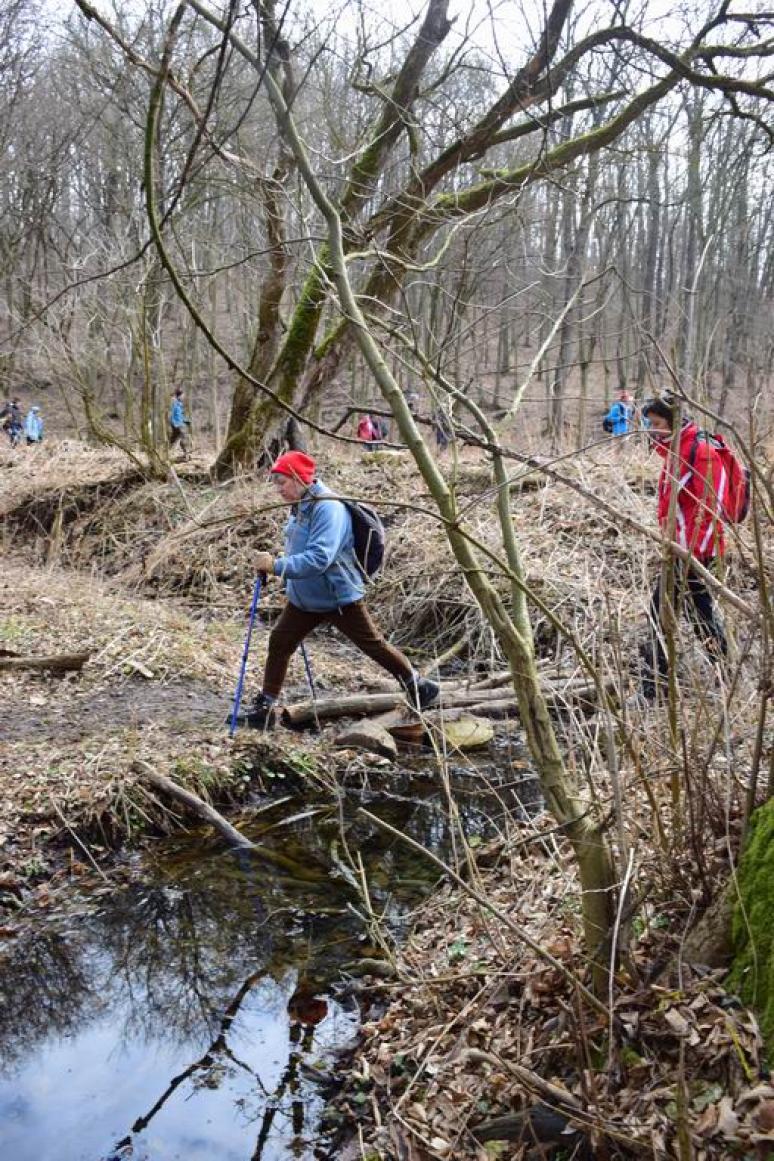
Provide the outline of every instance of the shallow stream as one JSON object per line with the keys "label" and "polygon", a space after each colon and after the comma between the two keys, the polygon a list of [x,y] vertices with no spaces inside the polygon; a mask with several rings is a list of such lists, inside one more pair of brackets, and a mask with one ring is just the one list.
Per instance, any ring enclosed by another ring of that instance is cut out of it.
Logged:
{"label": "shallow stream", "polygon": [[[79,892],[66,913],[41,921],[32,935],[7,941],[0,954],[0,1161],[274,1161],[333,1156],[317,1130],[328,1082],[358,1030],[359,1010],[345,979],[360,956],[375,956],[353,867],[361,856],[372,906],[394,938],[410,910],[437,881],[437,871],[421,856],[356,816],[350,797],[338,809],[282,795],[250,830],[267,855],[238,856],[199,836],[157,844],[153,854],[133,861],[124,889],[93,888]],[[361,794],[358,801],[441,856],[453,857],[454,842],[442,793],[428,782],[406,794]],[[480,839],[495,833],[508,806],[500,795],[483,794],[467,774],[467,790],[458,800],[463,831]]]}

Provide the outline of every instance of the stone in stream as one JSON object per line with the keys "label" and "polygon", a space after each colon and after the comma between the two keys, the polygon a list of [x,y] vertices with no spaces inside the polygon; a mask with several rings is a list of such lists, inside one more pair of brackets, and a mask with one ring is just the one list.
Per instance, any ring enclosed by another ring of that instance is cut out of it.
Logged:
{"label": "stone in stream", "polygon": [[390,733],[382,726],[375,722],[364,720],[346,728],[335,736],[334,741],[336,746],[343,748],[354,748],[377,754],[395,760],[397,756],[397,745]]}

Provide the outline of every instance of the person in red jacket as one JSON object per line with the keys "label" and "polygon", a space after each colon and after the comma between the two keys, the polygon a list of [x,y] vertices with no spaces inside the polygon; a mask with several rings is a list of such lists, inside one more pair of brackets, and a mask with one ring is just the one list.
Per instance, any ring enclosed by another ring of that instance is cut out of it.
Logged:
{"label": "person in red jacket", "polygon": [[[673,488],[676,492],[673,539],[706,568],[713,570],[725,551],[722,505],[727,486],[726,471],[720,457],[709,441],[701,438],[696,424],[686,418],[682,423],[676,454],[671,453],[674,424],[680,412],[666,397],[649,400],[643,407],[642,414],[651,444],[664,461],[658,484],[658,520],[661,528],[669,534]],[[673,586],[671,601],[675,610],[685,601],[694,630],[713,661],[721,661],[727,654],[726,637],[710,591],[688,562],[675,557],[672,564]],[[650,614],[653,642],[646,651],[642,691],[648,700],[653,700],[668,675],[668,662],[662,630],[662,579],[659,575],[651,597]]]}
{"label": "person in red jacket", "polygon": [[365,414],[359,421],[357,429],[357,437],[366,444],[368,450],[374,450],[376,442],[379,438],[374,422],[370,414]]}

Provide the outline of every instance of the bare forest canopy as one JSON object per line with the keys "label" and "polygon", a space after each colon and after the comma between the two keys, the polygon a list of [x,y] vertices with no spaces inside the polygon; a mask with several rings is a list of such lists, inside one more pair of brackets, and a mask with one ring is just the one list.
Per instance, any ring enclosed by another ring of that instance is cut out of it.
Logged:
{"label": "bare forest canopy", "polygon": [[[431,0],[414,15],[372,15],[357,5],[146,3],[92,6],[83,0],[57,18],[33,0],[11,0],[0,14],[0,366],[4,393],[60,392],[75,427],[153,464],[163,458],[169,393],[184,384],[194,422],[213,434],[222,470],[251,462],[291,414],[329,431],[348,406],[374,404],[380,396],[338,303],[324,223],[266,90],[267,69],[276,77],[320,183],[342,216],[349,275],[360,304],[401,387],[417,389],[427,410],[446,405],[449,386],[468,393],[487,409],[507,411],[517,397],[552,436],[583,440],[604,399],[624,385],[641,396],[670,385],[667,362],[688,392],[721,413],[744,414],[771,382],[774,273],[772,166],[774,16],[702,0],[666,18],[663,4],[556,3],[550,8],[507,6],[502,10]],[[161,76],[156,132],[149,133],[149,108]]]}

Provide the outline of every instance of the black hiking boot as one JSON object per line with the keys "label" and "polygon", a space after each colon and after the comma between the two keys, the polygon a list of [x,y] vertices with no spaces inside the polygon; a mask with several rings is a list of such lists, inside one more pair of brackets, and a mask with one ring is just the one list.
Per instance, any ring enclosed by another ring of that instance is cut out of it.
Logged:
{"label": "black hiking boot", "polygon": [[244,725],[251,729],[266,730],[274,728],[277,717],[274,700],[263,694],[259,694],[244,718]]}
{"label": "black hiking boot", "polygon": [[[236,725],[255,729],[264,730],[272,729],[276,724],[276,713],[274,701],[263,694],[258,694],[255,699],[251,708],[246,711],[242,710],[237,716]],[[226,718],[226,724],[231,725],[231,714]]]}
{"label": "black hiking boot", "polygon": [[409,701],[413,708],[421,710],[429,707],[438,699],[440,692],[440,684],[430,679],[421,677],[418,673],[413,673],[411,677],[400,682],[405,690]]}

